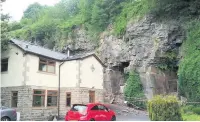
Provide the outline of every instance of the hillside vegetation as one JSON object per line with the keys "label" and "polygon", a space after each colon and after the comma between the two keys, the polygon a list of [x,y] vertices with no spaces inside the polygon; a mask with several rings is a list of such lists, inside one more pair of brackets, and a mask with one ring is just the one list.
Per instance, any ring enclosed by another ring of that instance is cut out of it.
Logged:
{"label": "hillside vegetation", "polygon": [[30,41],[36,41],[42,45],[46,45],[51,49],[55,47],[60,50],[66,45],[69,38],[74,39],[74,43],[80,43],[76,41],[76,34],[73,30],[78,27],[85,29],[92,41],[98,41],[99,35],[101,32],[105,31],[110,24],[113,28],[113,34],[119,37],[125,33],[126,27],[128,22],[136,19],[138,20],[143,17],[147,14],[151,14],[155,17],[157,21],[166,21],[171,20],[178,21],[183,28],[185,28],[186,38],[182,46],[183,52],[184,53],[183,58],[180,62],[178,74],[179,80],[180,95],[184,96],[192,101],[200,101],[200,32],[200,0],[62,0],[54,6],[43,6],[37,3],[30,5],[24,12],[24,14],[20,22],[11,22],[8,26],[6,22],[2,40],[3,38],[2,42],[6,42],[8,37],[7,32],[9,32],[9,36],[13,38],[17,38]]}

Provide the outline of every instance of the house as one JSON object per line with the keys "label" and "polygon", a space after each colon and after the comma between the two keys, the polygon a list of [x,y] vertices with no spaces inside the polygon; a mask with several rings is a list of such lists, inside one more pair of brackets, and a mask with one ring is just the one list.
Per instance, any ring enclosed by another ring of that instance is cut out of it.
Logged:
{"label": "house", "polygon": [[16,108],[16,110],[20,112],[20,120],[47,120],[48,115],[60,115],[60,117],[64,117],[66,111],[70,108],[72,104],[79,103],[100,102],[104,102],[103,93],[103,79],[104,65],[97,56],[93,53],[82,55],[78,55],[70,56],[69,49],[67,54],[57,52],[23,41],[12,39],[9,44],[9,49],[2,53],[1,60],[1,105],[9,107]]}

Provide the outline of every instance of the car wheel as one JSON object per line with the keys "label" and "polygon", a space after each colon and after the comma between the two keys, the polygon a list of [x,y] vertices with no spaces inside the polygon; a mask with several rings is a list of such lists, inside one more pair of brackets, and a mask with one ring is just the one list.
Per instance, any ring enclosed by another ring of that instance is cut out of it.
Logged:
{"label": "car wheel", "polygon": [[112,121],[116,121],[116,116],[113,116],[111,120]]}
{"label": "car wheel", "polygon": [[6,117],[2,117],[1,120],[2,121],[11,121],[10,118]]}
{"label": "car wheel", "polygon": [[91,121],[96,121],[93,119],[93,118],[89,120]]}

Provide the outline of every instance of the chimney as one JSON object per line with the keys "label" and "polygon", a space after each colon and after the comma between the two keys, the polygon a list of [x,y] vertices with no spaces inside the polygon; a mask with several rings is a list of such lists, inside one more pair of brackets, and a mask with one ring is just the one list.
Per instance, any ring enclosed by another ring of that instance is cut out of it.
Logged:
{"label": "chimney", "polygon": [[71,56],[70,55],[70,50],[71,49],[67,48],[67,57]]}

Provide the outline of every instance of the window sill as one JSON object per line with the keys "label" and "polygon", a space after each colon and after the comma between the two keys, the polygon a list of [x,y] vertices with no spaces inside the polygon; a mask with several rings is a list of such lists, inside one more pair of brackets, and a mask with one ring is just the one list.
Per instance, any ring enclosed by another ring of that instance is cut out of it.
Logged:
{"label": "window sill", "polygon": [[2,72],[0,73],[2,74],[8,74],[8,71],[4,71]]}
{"label": "window sill", "polygon": [[44,107],[32,107],[32,109],[37,110],[47,109]]}
{"label": "window sill", "polygon": [[49,75],[52,75],[57,76],[55,75],[57,74],[48,72],[38,71],[37,73]]}
{"label": "window sill", "polygon": [[57,106],[49,106],[47,107],[32,107],[33,110],[42,110],[46,109],[57,108]]}
{"label": "window sill", "polygon": [[47,108],[57,108],[59,106],[47,106]]}

